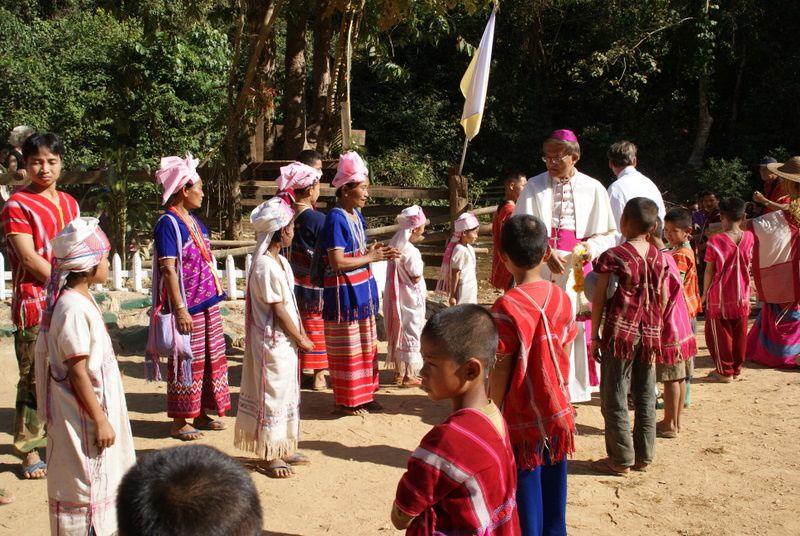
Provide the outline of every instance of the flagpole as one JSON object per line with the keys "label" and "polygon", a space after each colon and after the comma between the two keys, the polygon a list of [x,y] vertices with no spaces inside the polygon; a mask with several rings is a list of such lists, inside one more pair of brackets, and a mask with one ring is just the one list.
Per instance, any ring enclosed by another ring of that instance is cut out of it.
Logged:
{"label": "flagpole", "polygon": [[459,167],[458,170],[458,175],[460,176],[462,175],[465,158],[469,141],[469,138],[465,138],[465,141],[463,149]]}

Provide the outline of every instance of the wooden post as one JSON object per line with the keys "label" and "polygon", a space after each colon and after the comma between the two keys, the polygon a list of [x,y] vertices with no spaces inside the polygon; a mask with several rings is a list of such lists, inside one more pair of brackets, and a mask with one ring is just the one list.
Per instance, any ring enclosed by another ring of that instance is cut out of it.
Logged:
{"label": "wooden post", "polygon": [[236,269],[234,259],[232,256],[228,255],[226,259],[226,276],[228,296],[228,300],[234,301],[237,299],[236,278]]}
{"label": "wooden post", "polygon": [[450,205],[450,217],[451,223],[457,219],[468,207],[468,182],[465,176],[458,175],[458,170],[454,167],[450,167],[448,174],[448,185]]}
{"label": "wooden post", "polygon": [[115,253],[112,258],[112,271],[111,275],[112,281],[112,289],[116,291],[120,291],[124,288],[122,280],[122,266],[121,259],[118,253]]}

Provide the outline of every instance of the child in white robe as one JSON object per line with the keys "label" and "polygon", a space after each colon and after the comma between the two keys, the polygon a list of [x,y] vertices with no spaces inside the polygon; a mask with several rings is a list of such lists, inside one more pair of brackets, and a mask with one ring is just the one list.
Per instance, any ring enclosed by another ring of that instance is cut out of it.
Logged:
{"label": "child in white robe", "polygon": [[85,536],[89,534],[109,536],[117,532],[116,505],[117,489],[124,474],[135,462],[135,453],[120,372],[102,314],[89,292],[89,285],[105,282],[108,276],[109,243],[95,218],[78,218],[70,223],[50,242],[54,255],[48,293],[48,304],[37,343],[36,362],[38,411],[47,424],[48,488],[51,534]]}
{"label": "child in white robe", "polygon": [[389,246],[400,250],[400,258],[388,261],[386,283],[383,303],[388,343],[387,350],[387,363],[395,369],[395,383],[405,387],[421,385],[418,373],[422,366],[422,357],[420,351],[420,335],[426,320],[426,304],[427,290],[423,274],[424,265],[420,251],[413,244],[422,240],[426,222],[426,217],[421,207],[414,205],[403,210],[395,219],[400,228],[389,242]]}
{"label": "child in white robe", "polygon": [[470,213],[463,213],[454,223],[454,232],[445,250],[440,271],[440,277],[437,287],[437,292],[445,295],[450,306],[468,303],[477,304],[477,289],[476,257],[472,245],[477,239],[480,224],[476,216]]}
{"label": "child in white robe", "polygon": [[303,331],[294,292],[295,282],[289,262],[279,253],[281,248],[290,246],[293,237],[292,208],[279,198],[272,198],[255,209],[250,217],[256,232],[257,244],[247,285],[246,338],[238,411],[236,419],[234,442],[236,447],[254,453],[264,460],[257,469],[272,478],[287,478],[294,475],[292,465],[308,464],[308,459],[297,451],[299,435],[299,402],[300,398],[298,348],[305,351],[313,350],[313,344]]}

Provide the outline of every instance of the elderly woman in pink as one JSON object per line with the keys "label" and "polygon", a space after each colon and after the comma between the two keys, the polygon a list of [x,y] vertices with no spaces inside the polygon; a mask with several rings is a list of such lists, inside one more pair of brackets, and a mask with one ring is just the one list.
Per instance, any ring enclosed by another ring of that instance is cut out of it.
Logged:
{"label": "elderly woman in pink", "polygon": [[336,188],[337,206],[328,213],[321,236],[325,266],[323,315],[330,373],[335,403],[340,411],[346,414],[358,415],[382,409],[374,399],[374,393],[378,387],[377,339],[375,315],[379,310],[379,294],[369,263],[396,258],[396,248],[374,244],[368,247],[366,233],[366,221],[358,209],[363,208],[368,198],[368,170],[357,152],[347,152],[341,156],[332,185]]}
{"label": "elderly woman in pink", "polygon": [[[190,211],[200,207],[204,196],[201,179],[196,171],[197,160],[188,155],[185,159],[173,156],[162,158],[160,168],[156,173],[156,179],[163,189],[162,201],[167,210],[159,219],[154,229],[155,245],[153,264],[153,311],[173,312],[177,329],[181,334],[191,334],[191,356],[168,356],[167,397],[167,415],[173,419],[170,436],[184,441],[199,439],[204,434],[199,430],[224,430],[225,424],[208,416],[209,411],[223,417],[231,406],[222,323],[218,303],[226,298],[221,283],[214,269],[208,230]],[[148,380],[160,380],[157,356],[151,349],[148,353]]]}

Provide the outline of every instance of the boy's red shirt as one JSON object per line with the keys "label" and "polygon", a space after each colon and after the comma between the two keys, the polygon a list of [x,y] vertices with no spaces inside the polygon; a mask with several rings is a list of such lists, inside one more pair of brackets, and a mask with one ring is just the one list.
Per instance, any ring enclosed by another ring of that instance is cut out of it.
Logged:
{"label": "boy's red shirt", "polygon": [[498,209],[493,219],[492,224],[493,254],[490,281],[493,287],[500,290],[504,290],[508,289],[512,279],[512,276],[505,266],[500,255],[502,249],[500,243],[501,232],[504,224],[513,214],[515,203],[510,200],[506,200]]}

